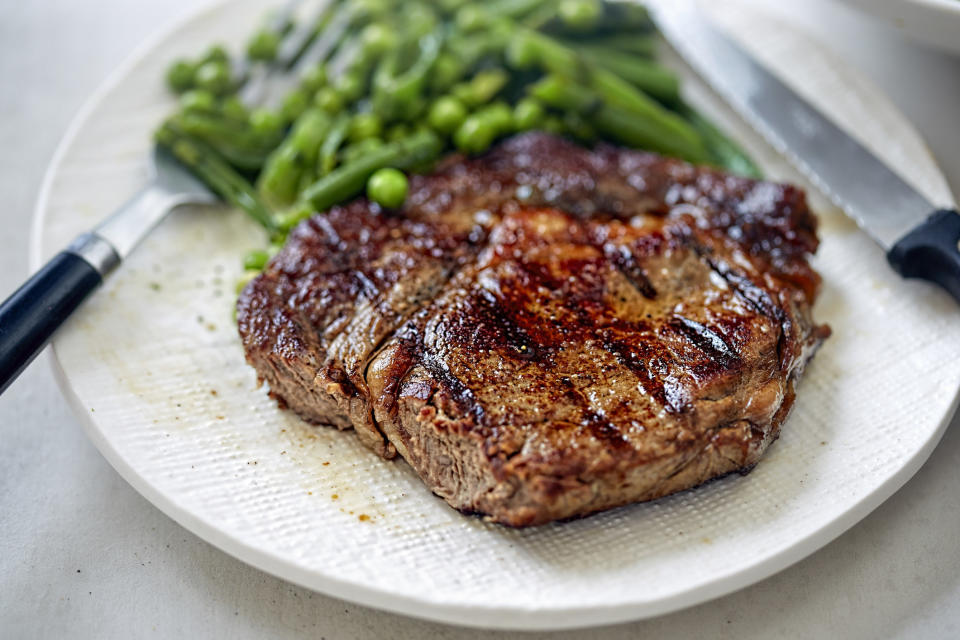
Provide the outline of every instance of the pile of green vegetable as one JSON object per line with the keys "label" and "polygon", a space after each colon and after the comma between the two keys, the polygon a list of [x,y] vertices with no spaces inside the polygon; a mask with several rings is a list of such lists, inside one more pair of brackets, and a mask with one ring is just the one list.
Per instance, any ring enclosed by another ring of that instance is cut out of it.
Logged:
{"label": "pile of green vegetable", "polygon": [[[308,51],[319,58],[304,69],[295,86],[271,107],[249,109],[238,95],[252,66],[274,64],[292,25],[272,18],[250,40],[243,60],[232,60],[223,47],[216,46],[198,59],[176,61],[167,72],[168,85],[180,96],[180,109],[161,126],[156,137],[224,199],[244,210],[268,231],[275,251],[290,229],[304,218],[363,193],[386,209],[402,206],[408,189],[405,172],[426,171],[446,152],[482,153],[499,139],[524,130],[547,130],[589,145],[601,139],[747,175],[758,175],[758,169],[742,151],[681,99],[677,76],[653,60],[657,42],[654,24],[642,5],[620,0],[493,0],[482,3],[469,1],[331,0],[297,53]],[[245,266],[254,271],[263,267],[271,252],[257,250],[246,257]]]}

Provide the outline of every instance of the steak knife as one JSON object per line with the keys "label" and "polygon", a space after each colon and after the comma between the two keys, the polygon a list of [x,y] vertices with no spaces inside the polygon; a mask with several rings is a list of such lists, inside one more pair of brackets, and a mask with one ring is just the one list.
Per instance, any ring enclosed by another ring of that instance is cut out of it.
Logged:
{"label": "steak knife", "polygon": [[956,210],[938,209],[890,168],[813,106],[787,86],[735,42],[710,23],[692,0],[665,0],[654,3],[654,18],[669,43],[711,86],[727,102],[779,152],[787,158],[886,251],[888,262],[903,277],[924,279],[938,284],[960,302],[960,216]]}

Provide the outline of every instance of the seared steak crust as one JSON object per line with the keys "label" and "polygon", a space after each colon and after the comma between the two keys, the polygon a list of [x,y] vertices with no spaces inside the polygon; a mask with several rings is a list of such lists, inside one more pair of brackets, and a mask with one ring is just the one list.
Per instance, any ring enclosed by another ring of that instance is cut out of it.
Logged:
{"label": "seared steak crust", "polygon": [[641,152],[605,147],[590,151],[545,134],[525,134],[476,159],[453,158],[431,176],[413,178],[407,203],[400,213],[387,213],[363,199],[303,223],[263,274],[245,289],[238,304],[238,323],[248,359],[278,399],[312,422],[356,429],[363,442],[387,458],[399,452],[433,491],[457,508],[515,526],[537,524],[665,495],[730,472],[749,470],[776,436],[791,406],[798,376],[828,330],[813,323],[810,309],[820,281],[806,259],[817,248],[816,223],[799,188],[739,178]]}

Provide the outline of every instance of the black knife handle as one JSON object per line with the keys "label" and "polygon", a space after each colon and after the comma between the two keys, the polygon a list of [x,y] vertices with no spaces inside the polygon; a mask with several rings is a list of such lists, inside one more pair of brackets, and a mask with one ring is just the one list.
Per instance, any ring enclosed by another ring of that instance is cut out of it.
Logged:
{"label": "black knife handle", "polygon": [[101,284],[104,274],[115,266],[119,260],[111,248],[104,248],[105,241],[94,236],[82,236],[67,250],[59,253],[0,305],[0,394],[4,391],[41,350],[53,334],[91,292]]}
{"label": "black knife handle", "polygon": [[960,303],[960,245],[960,214],[954,210],[941,210],[934,213],[923,223],[911,231],[894,245],[887,255],[889,262],[898,273],[907,278],[919,278],[933,282],[941,286]]}

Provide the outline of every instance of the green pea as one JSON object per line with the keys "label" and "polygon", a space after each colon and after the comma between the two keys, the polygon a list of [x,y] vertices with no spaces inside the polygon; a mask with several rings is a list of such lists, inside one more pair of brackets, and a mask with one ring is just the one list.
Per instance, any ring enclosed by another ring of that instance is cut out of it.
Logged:
{"label": "green pea", "polygon": [[207,90],[217,95],[226,93],[231,88],[232,84],[231,74],[227,64],[220,61],[211,61],[203,64],[197,69],[195,80],[196,84],[199,88]]}
{"label": "green pea", "polygon": [[437,17],[434,11],[430,8],[420,3],[404,3],[404,15],[406,30],[412,37],[418,39],[432,32],[436,27],[437,21]]}
{"label": "green pea", "polygon": [[479,31],[488,26],[491,22],[491,18],[488,12],[480,7],[473,4],[468,4],[457,10],[455,21],[458,28],[467,33]]}
{"label": "green pea", "polygon": [[339,93],[330,87],[325,87],[318,90],[314,97],[314,103],[326,112],[333,114],[340,112],[343,108],[343,101]]}
{"label": "green pea", "polygon": [[409,186],[407,178],[401,171],[391,168],[384,168],[378,170],[371,175],[367,182],[367,194],[369,199],[388,209],[395,209],[401,207],[407,196]]}
{"label": "green pea", "polygon": [[253,111],[250,115],[249,122],[254,132],[261,135],[268,136],[276,135],[283,127],[283,119],[277,112],[264,108],[260,108]]}
{"label": "green pea", "polygon": [[247,270],[262,270],[266,265],[270,258],[270,256],[268,252],[264,250],[250,250],[243,258],[243,267]]}
{"label": "green pea", "polygon": [[237,122],[248,123],[250,115],[247,108],[237,96],[230,96],[223,100],[221,107],[221,111],[224,116],[229,119]]}
{"label": "green pea", "polygon": [[488,120],[474,113],[466,119],[456,131],[453,138],[455,144],[459,150],[469,153],[479,153],[488,149],[496,137],[498,131]]}
{"label": "green pea", "polygon": [[359,19],[369,19],[383,14],[390,10],[390,4],[384,0],[353,0],[352,5],[353,10]]}
{"label": "green pea", "polygon": [[524,98],[515,105],[513,112],[514,128],[519,131],[526,131],[535,129],[539,127],[546,115],[545,110],[541,103],[535,99],[531,98]]}
{"label": "green pea", "polygon": [[323,87],[327,84],[327,73],[326,68],[322,63],[309,68],[303,75],[301,79],[301,86],[308,91],[314,93]]}
{"label": "green pea", "polygon": [[308,92],[302,89],[296,89],[286,96],[281,107],[281,113],[284,119],[291,122],[297,119],[306,109],[309,105],[310,100]]}
{"label": "green pea", "polygon": [[225,64],[229,62],[229,54],[223,45],[216,44],[210,47],[204,55],[201,60],[202,63],[213,62],[220,62]]}
{"label": "green pea", "polygon": [[344,103],[353,102],[362,96],[364,92],[366,83],[364,77],[358,73],[346,73],[337,80],[336,89]]}
{"label": "green pea", "polygon": [[393,30],[380,23],[371,23],[364,28],[360,35],[360,39],[362,50],[365,56],[378,56],[393,48],[396,43],[396,37]]}
{"label": "green pea", "polygon": [[177,60],[167,69],[166,79],[168,87],[177,94],[182,93],[192,88],[195,82],[196,66],[185,60]]}
{"label": "green pea", "polygon": [[348,135],[349,140],[356,142],[371,138],[376,138],[380,136],[383,130],[383,124],[381,119],[374,113],[361,113],[352,118]]}
{"label": "green pea", "polygon": [[428,121],[431,127],[440,132],[448,135],[457,130],[466,118],[468,114],[467,109],[461,100],[453,96],[442,96],[434,102],[429,112]]}
{"label": "green pea", "polygon": [[248,43],[247,48],[247,56],[252,60],[269,62],[275,59],[279,48],[280,38],[278,34],[270,30],[265,29],[257,32]]}
{"label": "green pea", "polygon": [[201,89],[194,89],[183,93],[180,98],[180,105],[183,111],[208,113],[216,111],[216,98],[211,92]]}
{"label": "green pea", "polygon": [[602,0],[561,0],[557,10],[559,16],[565,25],[578,31],[589,31],[597,25],[603,13],[603,5]]}

